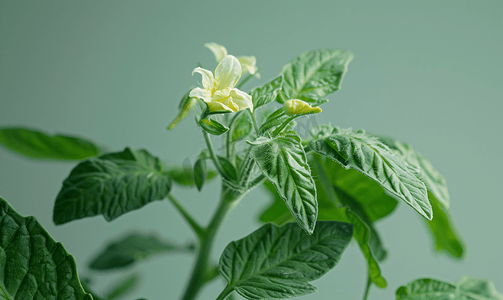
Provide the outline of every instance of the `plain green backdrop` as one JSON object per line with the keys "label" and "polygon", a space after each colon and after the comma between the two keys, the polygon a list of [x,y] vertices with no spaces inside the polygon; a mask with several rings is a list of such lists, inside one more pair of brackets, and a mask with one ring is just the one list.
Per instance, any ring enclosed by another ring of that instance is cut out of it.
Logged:
{"label": "plain green backdrop", "polygon": [[[384,291],[373,287],[370,299],[392,299],[397,286],[421,276],[453,281],[465,274],[492,279],[499,290],[503,292],[503,236],[502,157],[503,1],[199,1],[48,1],[0,0],[0,126],[19,125],[89,137],[113,150],[120,150],[126,146],[147,148],[155,155],[174,163],[193,162],[205,143],[192,114],[170,133],[165,129],[176,113],[179,99],[189,88],[198,84],[201,78],[190,74],[198,62],[211,70],[217,65],[210,51],[202,46],[206,41],[224,44],[232,55],[256,55],[263,79],[250,81],[248,88],[264,83],[278,73],[283,65],[302,52],[320,48],[345,48],[355,53],[341,90],[330,96],[323,112],[308,121],[356,128],[392,136],[411,144],[429,159],[448,181],[451,198],[451,211],[468,247],[466,260],[456,261],[436,252],[424,222],[409,206],[401,204],[395,213],[377,225],[390,256],[381,269],[390,284]],[[81,274],[93,277],[98,291],[103,291],[111,281],[122,277],[116,273],[93,273],[85,265],[110,239],[119,237],[125,230],[157,231],[164,237],[180,242],[191,241],[192,233],[167,201],[158,201],[108,224],[102,217],[90,218],[55,227],[51,221],[54,199],[74,163],[44,162],[26,159],[0,148],[0,193],[22,215],[35,215],[51,234],[75,256]],[[182,291],[193,262],[191,255],[176,254],[152,259],[129,270],[142,274],[143,286],[128,298],[177,299]],[[361,299],[365,281],[366,265],[357,245],[351,244],[337,267],[314,284],[320,292],[301,299]],[[214,255],[216,261],[225,245],[258,229],[257,213],[269,201],[261,190],[248,195],[230,215],[218,237]],[[173,192],[197,218],[206,221],[216,204],[219,187],[215,182],[202,190],[175,188]],[[200,299],[215,299],[223,287],[223,281],[215,281],[204,290]]]}

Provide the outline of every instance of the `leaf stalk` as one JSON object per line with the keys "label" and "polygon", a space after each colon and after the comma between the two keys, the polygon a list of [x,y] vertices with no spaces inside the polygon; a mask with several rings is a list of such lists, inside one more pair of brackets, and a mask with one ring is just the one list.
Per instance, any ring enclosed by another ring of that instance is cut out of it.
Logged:
{"label": "leaf stalk", "polygon": [[203,239],[203,238],[205,234],[205,229],[198,224],[198,223],[175,197],[171,194],[170,195],[169,193],[168,198],[175,207],[190,226],[199,239],[199,240]]}

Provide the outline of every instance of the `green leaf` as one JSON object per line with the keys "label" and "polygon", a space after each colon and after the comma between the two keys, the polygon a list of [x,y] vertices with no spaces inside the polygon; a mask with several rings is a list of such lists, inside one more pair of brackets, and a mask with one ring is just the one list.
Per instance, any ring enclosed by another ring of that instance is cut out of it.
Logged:
{"label": "green leaf", "polygon": [[368,274],[375,285],[381,288],[385,288],[387,283],[381,272],[378,262],[383,260],[387,257],[387,252],[384,248],[377,232],[365,211],[361,208],[362,206],[349,195],[333,186],[331,175],[332,170],[330,165],[322,164],[324,162],[318,154],[310,161],[313,168],[313,176],[317,178],[316,185],[318,193],[318,199],[320,210],[319,215],[319,219],[324,220],[330,220],[346,222],[353,224],[353,236],[358,243],[367,263],[368,269]]}
{"label": "green leaf", "polygon": [[443,205],[447,208],[449,208],[450,199],[445,178],[436,170],[426,158],[419,153],[415,152],[411,145],[401,142],[390,137],[375,135],[379,140],[385,144],[408,162],[411,166],[415,166],[419,171],[419,176],[424,182],[429,192]]}
{"label": "green leaf", "polygon": [[[381,244],[379,237],[372,234],[376,231],[366,223],[355,213],[345,206],[338,206],[338,203],[333,199],[338,196],[324,189],[323,185],[318,181],[316,181],[318,196],[319,215],[318,220],[326,220],[347,222],[353,224],[353,236],[358,243],[367,263],[369,275],[376,286],[384,289],[387,285],[386,281],[382,275],[378,262],[378,257],[374,253],[380,254],[385,256],[386,252]],[[277,193],[273,186],[266,182],[264,184],[269,192],[274,198],[273,204],[266,209],[260,216],[260,221],[265,222],[271,222],[280,225],[285,224],[294,220],[284,203]],[[316,169],[313,166],[313,176],[318,176],[318,173],[314,173]]]}
{"label": "green leaf", "polygon": [[122,280],[120,282],[115,284],[106,294],[106,299],[109,300],[115,300],[120,298],[130,293],[135,290],[139,286],[141,277],[137,274],[133,274]]}
{"label": "green leaf", "polygon": [[371,224],[372,223],[391,214],[397,206],[398,202],[396,199],[388,195],[380,185],[380,184],[356,170],[352,169],[347,170],[339,164],[329,159],[322,160],[320,159],[332,184],[339,190],[345,193],[358,203]]}
{"label": "green leaf", "polygon": [[316,229],[312,235],[307,235],[293,222],[280,227],[268,223],[246,237],[230,243],[221,255],[219,266],[219,271],[228,282],[228,286],[247,299],[281,299],[304,295],[315,292],[316,288],[308,283],[321,277],[334,267],[339,261],[343,252],[349,243],[352,235],[352,226],[346,223],[338,222],[318,222]]}
{"label": "green leaf", "polygon": [[282,198],[280,197],[273,184],[268,181],[264,181],[264,187],[272,197],[273,202],[265,209],[260,213],[259,218],[260,221],[266,223],[274,223],[280,226],[285,224],[289,222],[294,222],[295,220],[286,205]]}
{"label": "green leaf", "polygon": [[222,167],[224,172],[224,176],[227,179],[232,181],[237,180],[237,173],[236,169],[232,163],[226,158],[221,156],[217,156],[218,160]]}
{"label": "green leaf", "polygon": [[89,264],[89,268],[91,269],[103,271],[123,268],[132,266],[136,263],[147,259],[153,256],[163,254],[177,252],[184,252],[193,251],[194,246],[181,246],[159,238],[156,234],[152,234],[131,233],[117,240],[112,242],[96,256],[92,260]]}
{"label": "green leaf", "polygon": [[0,299],[66,299],[70,300],[77,299],[93,300],[92,296],[84,291],[79,279],[74,258],[66,252],[61,243],[57,243],[42,226],[35,217],[23,217],[14,210],[4,198],[0,198]]}
{"label": "green leaf", "polygon": [[247,137],[250,133],[252,129],[252,123],[250,119],[249,114],[245,113],[241,113],[237,120],[236,120],[232,129],[231,141],[233,142],[241,140]]}
{"label": "green leaf", "polygon": [[435,247],[437,251],[445,251],[455,258],[462,258],[464,254],[464,244],[460,235],[456,229],[452,218],[447,209],[449,206],[449,196],[445,179],[439,172],[435,170],[429,161],[425,157],[418,153],[409,145],[396,140],[390,137],[382,136],[377,136],[379,139],[407,161],[411,165],[415,167],[419,170],[419,176],[424,182],[428,190],[428,197],[433,209],[433,219],[427,222],[430,229],[435,240]]}
{"label": "green leaf", "polygon": [[[183,166],[169,165],[166,169],[166,173],[172,178],[174,182],[182,186],[186,186],[191,187],[195,186],[196,184],[194,180],[194,169],[190,166]],[[219,174],[215,171],[210,169],[211,170],[207,170],[206,180],[209,180],[215,177],[215,176]]]}
{"label": "green leaf", "polygon": [[340,89],[343,78],[347,70],[347,67],[353,58],[353,54],[347,50],[324,49],[305,52],[283,67],[280,74],[285,76],[282,91],[279,98],[281,103],[291,99],[298,99],[310,102],[320,100],[324,97]]}
{"label": "green leaf", "polygon": [[266,105],[275,100],[282,88],[284,78],[282,74],[274,79],[260,87],[256,87],[249,93],[252,98],[253,106],[255,110],[261,106]]}
{"label": "green leaf", "polygon": [[494,284],[488,280],[475,278],[468,276],[464,276],[454,284],[452,284],[438,280],[425,278],[413,281],[404,286],[401,286],[396,292],[396,299],[399,300],[503,300],[503,295],[496,290]]}
{"label": "green leaf", "polygon": [[198,189],[200,192],[207,178],[208,170],[207,172],[206,158],[203,158],[199,157],[196,161],[194,165],[194,181]]}
{"label": "green leaf", "polygon": [[285,112],[283,108],[283,106],[270,114],[266,119],[259,129],[260,134],[264,134],[267,131],[282,124],[288,117]]}
{"label": "green leaf", "polygon": [[315,185],[299,136],[294,132],[289,132],[273,139],[268,139],[263,137],[256,140],[251,153],[254,159],[262,172],[270,182],[274,185],[280,196],[284,201],[297,222],[308,234],[312,233],[317,220],[318,208]]}
{"label": "green leaf", "polygon": [[91,158],[80,163],[75,167],[65,181],[57,197],[54,209],[53,222],[58,225],[74,220],[99,215],[103,215],[107,221],[111,221],[125,213],[138,209],[153,201],[165,199],[171,188],[171,178],[165,171],[160,161],[145,150],[133,151],[127,147],[124,151],[106,154],[96,158]]}
{"label": "green leaf", "polygon": [[380,184],[390,195],[407,203],[427,219],[431,220],[433,216],[431,206],[428,199],[427,189],[423,182],[418,178],[416,169],[408,164],[405,160],[393,152],[376,138],[365,135],[363,131],[354,132],[350,129],[344,129],[334,128],[333,132],[328,136],[311,141],[309,144],[310,149],[339,163],[347,169],[352,168],[362,173]]}
{"label": "green leaf", "polygon": [[199,122],[199,124],[202,128],[205,131],[213,135],[221,135],[227,132],[229,129],[228,127],[212,119],[208,119],[202,118]]}
{"label": "green leaf", "polygon": [[420,177],[424,182],[428,189],[439,202],[447,208],[449,208],[450,203],[450,199],[445,178],[436,170],[426,158],[419,153],[416,153],[419,168],[421,169]]}
{"label": "green leaf", "polygon": [[46,133],[32,129],[16,127],[4,127],[0,129],[0,143],[8,149],[28,157],[41,159],[60,160],[80,160],[99,155],[102,151],[99,147],[89,140],[77,137],[65,135],[50,135]]}
{"label": "green leaf", "polygon": [[455,258],[462,258],[464,255],[464,249],[465,247],[462,238],[455,227],[451,215],[446,208],[442,206],[436,198],[433,196],[429,198],[432,205],[434,218],[430,221],[426,221],[430,229],[435,240],[435,247],[437,251],[445,251]]}

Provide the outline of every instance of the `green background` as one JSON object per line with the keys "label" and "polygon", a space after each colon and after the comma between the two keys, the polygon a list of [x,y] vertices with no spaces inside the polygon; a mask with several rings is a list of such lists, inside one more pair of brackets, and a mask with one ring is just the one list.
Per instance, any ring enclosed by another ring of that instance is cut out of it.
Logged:
{"label": "green background", "polygon": [[[262,78],[247,84],[248,88],[264,83],[278,73],[283,65],[302,52],[320,48],[344,48],[354,52],[355,58],[344,81],[342,90],[330,96],[320,115],[300,122],[306,125],[329,123],[390,135],[411,144],[429,159],[448,181],[451,197],[451,210],[468,246],[466,260],[459,262],[434,252],[432,241],[419,215],[406,205],[400,205],[396,212],[377,226],[390,253],[382,268],[390,286],[386,290],[373,289],[370,299],[392,299],[397,287],[411,280],[426,276],[453,281],[465,274],[492,279],[499,290],[503,292],[502,229],[502,137],[503,1],[125,1],[0,1],[0,126],[19,125],[89,137],[118,151],[126,146],[147,148],[154,154],[174,163],[193,162],[205,142],[191,115],[170,133],[164,129],[175,116],[179,100],[189,87],[197,85],[201,77],[189,75],[198,62],[210,70],[216,66],[213,56],[203,45],[207,41],[225,45],[232,55],[256,55]],[[191,232],[168,201],[156,202],[109,223],[98,217],[76,221],[57,228],[51,223],[53,204],[62,182],[75,164],[34,161],[15,155],[2,148],[0,152],[0,192],[22,215],[35,215],[54,237],[76,257],[80,273],[94,277],[97,289],[102,291],[110,281],[121,277],[115,273],[99,274],[90,272],[85,265],[104,245],[108,239],[120,236],[125,229],[155,231],[178,242],[190,241]],[[177,254],[152,259],[131,269],[143,273],[143,285],[131,298],[176,299],[182,291],[193,261],[190,255]],[[352,244],[337,267],[315,283],[320,292],[301,299],[361,299],[365,278],[366,266],[357,246]],[[215,260],[229,241],[243,237],[257,228],[256,214],[268,200],[261,190],[248,194],[226,221],[216,243]],[[195,189],[175,188],[174,193],[200,219],[206,221],[216,204],[219,187],[215,181],[200,193]],[[223,281],[215,281],[204,290],[201,299],[214,299],[223,287]]]}

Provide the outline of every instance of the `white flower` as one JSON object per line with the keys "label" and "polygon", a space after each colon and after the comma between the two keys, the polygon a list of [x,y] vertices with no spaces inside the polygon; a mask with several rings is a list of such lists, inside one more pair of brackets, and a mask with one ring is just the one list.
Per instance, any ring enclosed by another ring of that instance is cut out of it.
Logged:
{"label": "white flower", "polygon": [[220,62],[215,71],[215,77],[211,71],[199,67],[194,69],[192,73],[200,73],[202,76],[202,84],[203,88],[196,88],[191,91],[189,96],[201,99],[207,104],[210,112],[217,112],[221,111],[236,112],[248,108],[253,112],[253,105],[251,96],[244,92],[235,88],[234,87],[239,80],[242,73],[241,66],[237,58],[231,55],[226,55]]}
{"label": "white flower", "polygon": [[[260,78],[260,74],[255,72],[257,72],[258,68],[256,65],[256,58],[253,56],[236,56],[241,66],[242,74],[246,72],[251,73],[249,74],[254,75],[258,78]],[[218,64],[222,59],[228,55],[226,48],[224,46],[214,43],[207,43],[203,45],[213,52],[213,53]]]}

